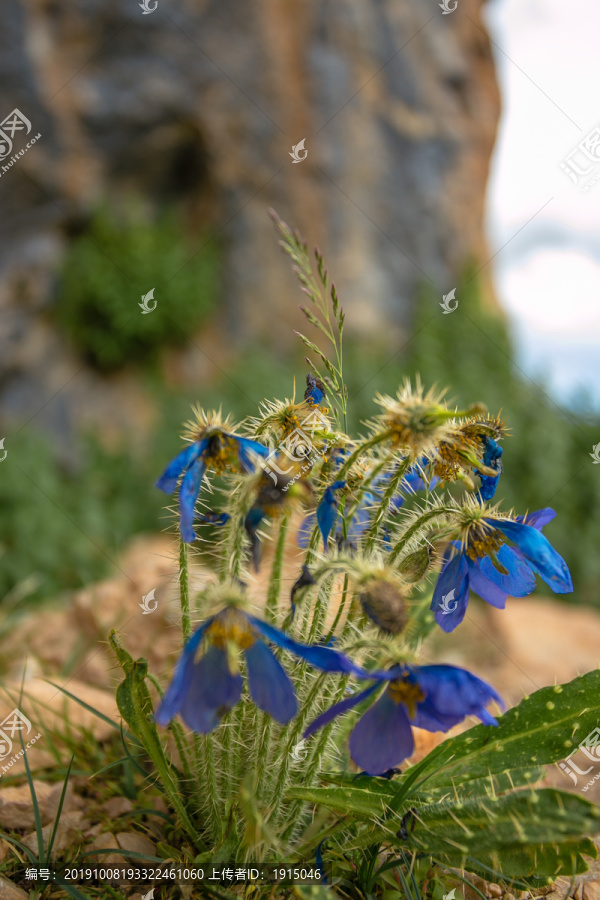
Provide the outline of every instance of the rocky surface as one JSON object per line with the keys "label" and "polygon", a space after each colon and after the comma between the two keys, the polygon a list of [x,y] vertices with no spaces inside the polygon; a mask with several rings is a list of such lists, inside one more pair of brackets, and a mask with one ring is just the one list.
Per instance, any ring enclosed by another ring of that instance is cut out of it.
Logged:
{"label": "rocky surface", "polygon": [[[384,0],[380,3],[267,0],[249,6],[242,16],[232,0],[164,3],[147,16],[130,0],[88,0],[63,6],[46,0],[6,0],[1,11],[0,50],[1,118],[18,107],[43,137],[0,178],[3,223],[0,228],[0,412],[32,412],[71,379],[45,412],[45,424],[58,432],[70,427],[85,398],[110,407],[118,387],[84,371],[49,322],[56,268],[70,234],[81,227],[96,202],[141,194],[150,211],[166,201],[183,209],[192,231],[209,224],[220,239],[225,254],[219,328],[237,345],[258,335],[287,342],[290,323],[298,324],[297,293],[286,264],[280,259],[266,209],[272,205],[324,251],[356,330],[380,330],[383,319],[399,334],[409,324],[419,282],[448,291],[468,255],[486,256],[482,225],[485,184],[498,116],[498,94],[488,40],[481,24],[481,0],[462,0],[453,15],[443,15],[436,2]],[[295,165],[288,154],[304,138],[308,157]],[[206,368],[206,356],[197,348],[198,366]],[[122,298],[133,306],[139,297]]]}

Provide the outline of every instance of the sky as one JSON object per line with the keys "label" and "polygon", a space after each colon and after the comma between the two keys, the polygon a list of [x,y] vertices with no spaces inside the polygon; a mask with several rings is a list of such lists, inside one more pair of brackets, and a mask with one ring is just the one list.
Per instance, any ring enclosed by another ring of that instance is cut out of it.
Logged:
{"label": "sky", "polygon": [[[487,230],[494,258],[496,287],[500,302],[509,316],[520,365],[529,375],[541,376],[556,397],[565,402],[588,402],[600,410],[600,102],[598,56],[598,36],[600,32],[600,1],[591,0],[490,0],[484,14],[492,40],[501,89],[503,109],[488,190]],[[589,139],[584,145],[587,155],[577,146]]]}

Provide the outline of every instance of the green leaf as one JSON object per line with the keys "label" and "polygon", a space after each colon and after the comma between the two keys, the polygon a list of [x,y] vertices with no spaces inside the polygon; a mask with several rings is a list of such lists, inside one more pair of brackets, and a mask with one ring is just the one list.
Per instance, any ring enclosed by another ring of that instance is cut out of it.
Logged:
{"label": "green leaf", "polygon": [[405,824],[406,839],[397,836],[402,819],[399,815],[360,836],[353,846],[361,847],[378,840],[425,853],[449,865],[469,867],[467,860],[471,858],[491,867],[508,877],[572,875],[588,870],[582,854],[596,857],[594,843],[587,837],[600,831],[600,809],[579,796],[551,789],[515,791],[497,798],[475,799],[464,802],[439,802],[415,806],[413,820]]}
{"label": "green leaf", "polygon": [[348,786],[342,787],[292,788],[286,792],[286,797],[322,805],[340,812],[353,814],[368,821],[374,818],[381,818],[385,813],[390,796],[386,792],[382,792],[374,785],[373,789],[366,786],[352,787]]}
{"label": "green leaf", "polygon": [[188,833],[198,846],[202,846],[202,840],[190,817],[181,797],[181,790],[173,768],[164,752],[153,717],[153,705],[145,680],[147,673],[147,662],[143,659],[134,660],[120,645],[114,631],[109,636],[110,643],[125,674],[125,679],[118,687],[116,697],[119,711],[132,731],[139,739],[153,762],[171,803]]}

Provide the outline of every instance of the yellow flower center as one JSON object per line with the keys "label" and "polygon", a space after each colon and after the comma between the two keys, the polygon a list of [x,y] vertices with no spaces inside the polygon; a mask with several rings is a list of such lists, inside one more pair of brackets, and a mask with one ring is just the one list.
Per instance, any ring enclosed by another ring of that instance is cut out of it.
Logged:
{"label": "yellow flower center", "polygon": [[211,644],[224,651],[229,643],[235,644],[240,650],[245,650],[252,646],[255,641],[254,633],[246,617],[237,609],[230,608],[219,613],[206,632]]}
{"label": "yellow flower center", "polygon": [[410,681],[408,671],[403,678],[393,680],[389,685],[387,689],[388,693],[396,704],[402,703],[406,705],[411,718],[415,716],[416,708],[417,704],[425,699],[425,694],[417,684]]}
{"label": "yellow flower center", "polygon": [[204,460],[208,468],[220,474],[227,469],[238,467],[238,448],[236,438],[224,432],[218,431],[210,436],[208,446],[204,453]]}

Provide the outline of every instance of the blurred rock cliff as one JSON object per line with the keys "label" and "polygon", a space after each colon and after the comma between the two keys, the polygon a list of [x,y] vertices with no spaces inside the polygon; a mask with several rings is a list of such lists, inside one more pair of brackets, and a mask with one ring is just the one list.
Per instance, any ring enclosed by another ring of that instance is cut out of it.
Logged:
{"label": "blurred rock cliff", "polygon": [[[486,180],[499,112],[498,90],[479,0],[460,0],[453,14],[444,14],[436,0],[259,0],[247,5],[225,0],[160,0],[152,13],[145,14],[136,0],[80,0],[75,5],[46,0],[4,0],[0,17],[0,118],[19,108],[42,138],[0,178],[3,214],[0,229],[0,411],[34,410],[85,363],[72,356],[50,315],[57,296],[56,275],[65,247],[99,202],[117,203],[127,196],[142,198],[149,213],[166,206],[178,208],[193,235],[208,228],[223,250],[217,330],[235,345],[263,336],[286,342],[291,324],[298,324],[298,294],[288,267],[280,257],[266,210],[270,205],[324,251],[352,325],[363,332],[409,329],[419,283],[448,291],[468,257],[486,258],[482,223]],[[102,395],[102,379],[88,371],[80,387]],[[295,165],[289,152],[304,139],[307,158]],[[122,299],[135,310],[135,291]]]}

